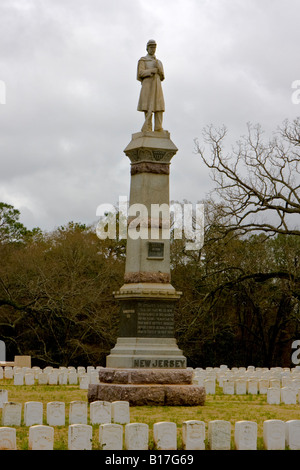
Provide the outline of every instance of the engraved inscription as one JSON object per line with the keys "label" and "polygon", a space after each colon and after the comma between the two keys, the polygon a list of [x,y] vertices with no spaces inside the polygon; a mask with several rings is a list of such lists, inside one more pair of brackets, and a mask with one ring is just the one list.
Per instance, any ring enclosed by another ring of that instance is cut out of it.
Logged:
{"label": "engraved inscription", "polygon": [[174,301],[146,300],[137,300],[125,301],[121,306],[121,314],[119,332],[119,337],[140,337],[155,338],[159,337],[172,338],[174,337]]}
{"label": "engraved inscription", "polygon": [[183,359],[134,359],[133,367],[136,368],[185,368],[186,366],[186,360],[185,358]]}
{"label": "engraved inscription", "polygon": [[138,314],[137,331],[137,335],[143,337],[173,337],[174,333],[174,324],[173,305],[169,303],[159,302],[140,302],[138,305]]}
{"label": "engraved inscription", "polygon": [[148,245],[148,258],[163,258],[164,256],[164,243],[158,242],[149,242]]}

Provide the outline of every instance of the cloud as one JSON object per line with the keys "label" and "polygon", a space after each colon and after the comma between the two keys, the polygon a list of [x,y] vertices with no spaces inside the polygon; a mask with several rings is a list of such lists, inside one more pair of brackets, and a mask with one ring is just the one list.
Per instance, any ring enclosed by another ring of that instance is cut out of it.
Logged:
{"label": "cloud", "polygon": [[288,7],[280,0],[226,0],[175,0],[153,1],[137,0],[124,1],[74,0],[3,0],[0,6],[1,27],[0,34],[0,79],[6,86],[6,105],[0,104],[0,200],[13,204],[22,210],[22,221],[28,226],[39,226],[48,230],[72,220],[89,223],[96,219],[96,208],[103,203],[116,203],[120,195],[128,196],[130,180],[129,161],[123,152],[133,133],[140,130],[144,118],[136,110],[140,86],[136,79],[137,60],[144,54],[147,40],[152,37],[158,42],[157,57],[163,61],[166,77],[163,86],[166,104],[164,123],[179,151],[172,161],[170,179],[171,199],[198,201],[213,187],[208,172],[194,152],[194,138],[201,137],[201,130],[206,124],[226,125],[233,140],[245,133],[247,121],[259,122],[269,133],[286,118],[294,119],[299,113],[299,106],[292,103],[292,82],[300,78],[298,58],[300,4],[295,0],[291,0]]}

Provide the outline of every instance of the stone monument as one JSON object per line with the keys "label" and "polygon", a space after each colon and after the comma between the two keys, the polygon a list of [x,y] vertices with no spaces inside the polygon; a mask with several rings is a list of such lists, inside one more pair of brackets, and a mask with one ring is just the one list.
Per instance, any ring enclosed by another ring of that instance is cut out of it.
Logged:
{"label": "stone monument", "polygon": [[[165,107],[161,81],[165,79],[162,63],[155,57],[156,45],[154,39],[147,42],[147,55],[138,60],[137,79],[142,82],[137,110],[144,113],[145,120],[140,132],[135,133],[124,151],[131,163],[131,178],[126,259],[124,283],[114,295],[120,304],[120,326],[117,341],[106,360],[106,368],[99,371],[100,384],[89,386],[89,401],[97,400],[128,400],[133,404],[203,404],[205,395],[204,388],[192,385],[192,372],[186,368],[186,359],[176,342],[174,327],[174,308],[181,294],[171,285],[170,266],[170,233],[169,188],[170,161],[178,150],[170,138],[170,133],[162,128]],[[140,231],[136,237],[138,224]],[[139,214],[137,218],[135,208]]]}

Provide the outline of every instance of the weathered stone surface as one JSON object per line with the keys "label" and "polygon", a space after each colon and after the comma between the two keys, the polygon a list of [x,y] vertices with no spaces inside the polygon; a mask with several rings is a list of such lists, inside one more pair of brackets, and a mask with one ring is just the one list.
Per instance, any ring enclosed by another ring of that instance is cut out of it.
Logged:
{"label": "weathered stone surface", "polygon": [[193,370],[179,369],[149,369],[145,370],[141,369],[124,369],[104,368],[99,370],[99,380],[104,383],[129,384],[183,384],[192,384],[193,374]]}
{"label": "weathered stone surface", "polygon": [[205,388],[195,385],[166,385],[165,388],[165,404],[175,406],[195,406],[204,404],[206,395]]}
{"label": "weathered stone surface", "polygon": [[155,405],[184,406],[189,406],[204,405],[205,399],[205,391],[204,387],[194,385],[190,385],[138,384],[103,384],[93,384],[89,386],[88,393],[88,401],[91,402],[98,400],[113,401],[128,401],[131,406]]}
{"label": "weathered stone surface", "polygon": [[145,405],[164,405],[164,400],[165,394],[162,386],[154,385],[144,386],[146,385],[118,384],[97,384],[95,385],[90,385],[88,392],[88,401],[103,400],[112,402],[115,401],[128,401],[132,405],[140,406]]}

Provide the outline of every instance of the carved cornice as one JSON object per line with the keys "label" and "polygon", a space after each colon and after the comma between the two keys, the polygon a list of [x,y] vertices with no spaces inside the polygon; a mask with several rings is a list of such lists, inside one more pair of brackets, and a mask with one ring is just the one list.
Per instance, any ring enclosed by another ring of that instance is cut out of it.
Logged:
{"label": "carved cornice", "polygon": [[141,148],[136,148],[129,150],[125,152],[128,157],[132,163],[143,162],[156,162],[169,163],[172,158],[176,152],[175,150],[163,149],[155,149],[140,147]]}
{"label": "carved cornice", "polygon": [[125,273],[124,278],[124,282],[128,284],[129,283],[170,283],[170,274],[168,273],[156,272],[144,272],[140,271],[142,272],[133,272]]}
{"label": "carved cornice", "polygon": [[160,174],[169,175],[170,172],[169,163],[162,163],[152,162],[146,161],[148,162],[135,162],[131,164],[131,175],[134,175],[142,173],[149,173]]}

